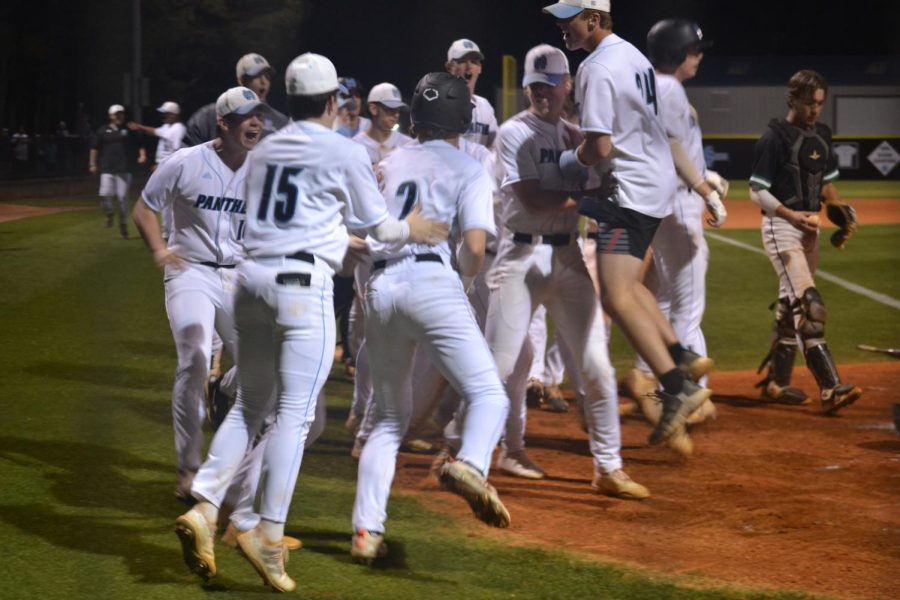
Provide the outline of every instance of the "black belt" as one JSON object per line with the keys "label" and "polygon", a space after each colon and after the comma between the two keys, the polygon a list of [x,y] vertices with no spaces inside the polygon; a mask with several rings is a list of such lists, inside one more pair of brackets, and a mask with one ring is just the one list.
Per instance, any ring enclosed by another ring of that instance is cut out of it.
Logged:
{"label": "black belt", "polygon": [[312,264],[315,264],[315,257],[311,254],[303,251],[299,251],[291,255],[286,256],[285,258],[297,260],[305,262]]}
{"label": "black belt", "polygon": [[232,269],[237,266],[234,264],[221,264],[209,261],[204,261],[199,263],[201,265],[217,269]]}
{"label": "black belt", "polygon": [[[541,239],[541,243],[553,246],[565,246],[569,244],[571,240],[571,234],[544,234],[539,236]],[[532,244],[537,236],[528,233],[515,232],[513,236],[513,241],[516,243]]]}
{"label": "black belt", "polygon": [[[415,262],[434,262],[443,263],[443,261],[439,255],[434,253],[415,254]],[[373,271],[385,268],[388,260],[382,259],[373,262],[372,269]]]}

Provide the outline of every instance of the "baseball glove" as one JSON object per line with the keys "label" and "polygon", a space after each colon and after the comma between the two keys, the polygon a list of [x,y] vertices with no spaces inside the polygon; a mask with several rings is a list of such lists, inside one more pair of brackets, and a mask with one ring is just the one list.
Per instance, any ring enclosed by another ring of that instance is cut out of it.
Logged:
{"label": "baseball glove", "polygon": [[841,203],[828,203],[826,206],[826,213],[830,221],[839,228],[831,237],[830,240],[833,246],[840,250],[844,249],[846,242],[853,234],[857,230],[858,224],[855,210],[849,204]]}

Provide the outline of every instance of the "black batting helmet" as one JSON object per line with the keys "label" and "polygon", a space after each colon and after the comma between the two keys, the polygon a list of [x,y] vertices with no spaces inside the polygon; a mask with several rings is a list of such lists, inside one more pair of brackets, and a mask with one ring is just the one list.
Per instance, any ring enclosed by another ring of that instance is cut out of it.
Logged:
{"label": "black batting helmet", "polygon": [[432,72],[421,78],[416,87],[410,105],[411,121],[418,129],[435,128],[462,134],[468,130],[472,119],[472,106],[471,95],[465,80],[446,72]]}
{"label": "black batting helmet", "polygon": [[684,19],[666,19],[656,23],[647,34],[647,49],[650,62],[657,68],[669,68],[678,66],[686,59],[688,50],[695,47],[701,50],[711,46],[712,42],[703,39],[702,31],[697,23]]}

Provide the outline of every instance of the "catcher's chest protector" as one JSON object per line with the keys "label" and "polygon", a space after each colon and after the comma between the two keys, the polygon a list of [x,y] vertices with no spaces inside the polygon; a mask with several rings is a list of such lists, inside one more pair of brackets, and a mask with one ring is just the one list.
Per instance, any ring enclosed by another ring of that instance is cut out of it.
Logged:
{"label": "catcher's chest protector", "polygon": [[783,204],[794,210],[800,210],[817,212],[820,208],[822,184],[830,153],[830,145],[822,134],[822,125],[817,125],[813,131],[802,130],[782,120],[774,120],[769,124],[788,148],[788,160],[782,167],[789,179],[793,183],[791,193],[781,195]]}

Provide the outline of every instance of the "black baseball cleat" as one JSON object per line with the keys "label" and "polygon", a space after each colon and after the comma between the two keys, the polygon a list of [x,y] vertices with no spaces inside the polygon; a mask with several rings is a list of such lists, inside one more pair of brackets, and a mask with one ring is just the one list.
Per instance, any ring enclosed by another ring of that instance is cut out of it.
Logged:
{"label": "black baseball cleat", "polygon": [[711,391],[685,379],[681,393],[672,395],[662,391],[656,392],[662,401],[662,413],[659,421],[649,438],[649,443],[653,445],[663,442],[676,434],[680,434],[684,429],[688,416],[696,410],[707,400],[711,397]]}
{"label": "black baseball cleat", "polygon": [[842,384],[830,390],[823,390],[821,397],[821,405],[823,414],[829,415],[834,414],[840,409],[850,405],[860,398],[862,391],[861,389],[851,384]]}

